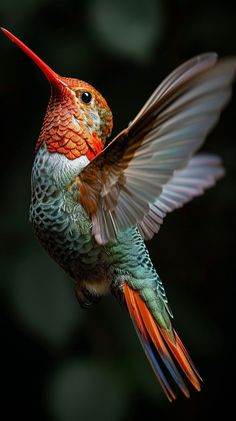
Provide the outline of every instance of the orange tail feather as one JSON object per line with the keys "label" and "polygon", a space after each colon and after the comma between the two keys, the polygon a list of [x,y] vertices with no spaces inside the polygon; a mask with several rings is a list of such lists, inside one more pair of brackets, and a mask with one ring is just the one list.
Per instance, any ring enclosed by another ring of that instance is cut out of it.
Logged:
{"label": "orange tail feather", "polygon": [[188,354],[177,334],[175,331],[169,332],[160,327],[150,312],[144,301],[139,295],[139,294],[126,284],[125,284],[123,289],[128,309],[142,345],[150,363],[169,400],[171,401],[177,397],[168,382],[158,361],[157,356],[153,351],[153,344],[156,349],[162,361],[181,390],[186,397],[189,397],[189,391],[178,370],[172,358],[172,355],[192,385],[199,391],[201,389],[199,380],[201,379]]}

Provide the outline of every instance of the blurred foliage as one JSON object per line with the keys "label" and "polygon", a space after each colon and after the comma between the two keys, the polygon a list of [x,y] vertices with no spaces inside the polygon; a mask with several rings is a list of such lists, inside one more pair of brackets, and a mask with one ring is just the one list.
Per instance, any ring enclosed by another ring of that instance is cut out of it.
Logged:
{"label": "blurred foliage", "polygon": [[93,361],[85,360],[77,360],[70,361],[64,366],[58,369],[52,377],[49,389],[49,406],[56,419],[60,421],[64,421],[68,420],[75,421],[79,419],[86,421],[96,418],[96,419],[106,421],[118,421],[124,416],[128,399],[127,391],[125,385],[120,382],[115,373],[111,369],[109,370],[106,364],[97,364]]}
{"label": "blurred foliage", "polygon": [[95,0],[89,2],[90,6],[88,11],[91,25],[95,28],[96,33],[99,37],[102,47],[107,48],[115,54],[125,55],[130,59],[135,58],[147,61],[153,52],[156,43],[160,43],[163,36],[165,22],[164,3],[160,0],[139,0],[137,3],[132,0],[116,0],[112,1],[106,0]]}
{"label": "blurred foliage", "polygon": [[29,250],[21,259],[19,263],[15,265],[11,284],[12,290],[12,300],[13,310],[21,322],[32,331],[35,335],[38,334],[41,339],[48,342],[51,346],[59,347],[68,342],[72,334],[76,332],[76,329],[83,320],[84,313],[78,311],[78,307],[76,299],[72,292],[72,281],[66,278],[62,271],[54,264],[45,264],[46,256],[42,254],[38,253],[38,249],[34,250]]}
{"label": "blurred foliage", "polygon": [[[74,297],[73,284],[43,251],[34,238],[28,220],[28,206],[30,198],[30,172],[32,164],[34,145],[39,132],[49,95],[49,88],[36,66],[2,35],[0,52],[1,162],[1,252],[0,280],[1,302],[0,312],[1,334],[1,418],[13,419],[20,414],[27,420],[84,421],[95,420],[129,421],[146,418],[168,420],[176,419],[189,420],[207,419],[225,414],[225,406],[229,409],[233,402],[230,397],[235,369],[235,357],[231,342],[234,331],[234,312],[236,265],[235,228],[235,135],[236,104],[235,95],[217,127],[209,137],[204,149],[221,154],[225,162],[227,175],[214,189],[168,217],[158,236],[148,245],[154,263],[165,284],[171,306],[175,314],[175,325],[204,379],[202,394],[193,393],[189,401],[180,398],[173,406],[168,404],[148,365],[125,311],[119,307],[113,298],[106,298],[87,312],[80,309]],[[127,125],[162,78],[176,66],[195,54],[211,50],[216,51],[222,56],[236,53],[236,4],[230,1],[144,0],[0,0],[0,23],[19,36],[57,71],[66,76],[76,76],[93,84],[104,94],[114,114],[114,134]]]}

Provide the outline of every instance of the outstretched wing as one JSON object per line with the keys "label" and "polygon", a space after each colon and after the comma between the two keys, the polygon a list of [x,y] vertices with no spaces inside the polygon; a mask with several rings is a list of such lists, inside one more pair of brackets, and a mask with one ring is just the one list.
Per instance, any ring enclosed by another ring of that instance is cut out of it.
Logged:
{"label": "outstretched wing", "polygon": [[118,231],[139,224],[145,237],[150,238],[157,230],[155,225],[148,224],[150,211],[159,218],[159,211],[155,204],[163,193],[164,185],[168,189],[168,182],[172,179],[174,172],[185,167],[193,154],[202,144],[206,136],[216,123],[222,109],[230,99],[231,93],[231,85],[236,69],[236,59],[230,58],[217,62],[217,56],[213,53],[201,55],[190,60],[173,72],[156,90],[127,129],[121,132],[81,173],[76,181],[80,194],[80,201],[92,219],[93,233],[98,243],[103,244],[110,240],[115,240]]}
{"label": "outstretched wing", "polygon": [[148,240],[152,238],[154,234],[158,232],[165,216],[175,209],[179,208],[197,196],[203,194],[206,189],[213,186],[216,182],[217,179],[221,178],[224,174],[224,170],[221,163],[221,159],[217,156],[212,154],[198,154],[188,161],[187,166],[180,170],[175,171],[172,178],[163,186],[162,191],[157,200],[149,206],[149,211],[144,217],[142,221],[137,223],[140,233],[145,240]]}

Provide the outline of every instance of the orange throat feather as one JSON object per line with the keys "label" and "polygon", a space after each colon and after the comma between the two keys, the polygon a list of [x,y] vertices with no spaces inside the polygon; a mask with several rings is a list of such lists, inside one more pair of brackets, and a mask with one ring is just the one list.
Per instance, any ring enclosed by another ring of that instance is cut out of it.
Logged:
{"label": "orange throat feather", "polygon": [[73,160],[83,155],[87,156],[90,161],[102,150],[103,146],[98,131],[94,130],[91,133],[91,125],[90,117],[86,109],[78,108],[67,91],[66,95],[63,93],[51,96],[47,111],[39,138],[36,145],[36,153],[44,141],[50,153],[59,153],[65,155],[68,159]]}

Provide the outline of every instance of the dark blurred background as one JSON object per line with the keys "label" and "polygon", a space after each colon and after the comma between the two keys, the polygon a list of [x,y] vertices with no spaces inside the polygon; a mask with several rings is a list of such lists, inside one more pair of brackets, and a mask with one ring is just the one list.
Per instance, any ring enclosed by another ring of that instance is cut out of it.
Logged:
{"label": "dark blurred background", "polygon": [[[227,175],[215,188],[167,218],[158,236],[148,244],[153,261],[165,285],[175,317],[175,326],[196,364],[204,380],[201,394],[192,392],[190,401],[180,397],[173,405],[167,402],[143,354],[128,316],[112,297],[107,297],[88,311],[81,310],[75,299],[72,283],[46,254],[34,238],[28,220],[28,210],[30,198],[30,176],[35,144],[49,97],[49,86],[35,65],[0,33],[0,48],[1,190],[0,214],[1,220],[0,334],[1,338],[0,379],[1,388],[0,417],[5,420],[11,420],[18,416],[25,420],[84,421],[130,421],[149,418],[165,421],[176,419],[189,420],[209,419],[215,415],[226,416],[224,412],[234,407],[233,394],[235,373],[234,322],[236,264],[235,247],[236,105],[235,96],[204,146],[205,150],[219,153],[224,159]],[[0,0],[0,23],[22,39],[61,75],[82,78],[102,92],[114,113],[114,134],[126,126],[158,84],[171,70],[193,55],[208,51],[217,51],[220,56],[236,54],[236,2],[211,0],[115,0]]]}

